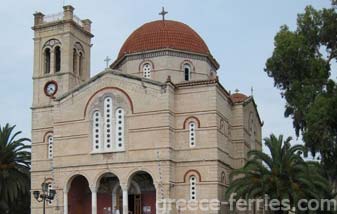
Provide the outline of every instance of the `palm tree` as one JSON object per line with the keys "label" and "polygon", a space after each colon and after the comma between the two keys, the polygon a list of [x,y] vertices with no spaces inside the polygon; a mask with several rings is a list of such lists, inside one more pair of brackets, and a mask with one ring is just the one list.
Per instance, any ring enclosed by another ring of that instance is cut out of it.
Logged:
{"label": "palm tree", "polygon": [[30,195],[29,193],[30,189],[30,170],[31,160],[30,145],[25,144],[31,141],[27,138],[22,138],[16,139],[21,132],[17,132],[13,133],[15,126],[11,126],[7,124],[2,128],[0,124],[0,211],[3,210],[0,213],[9,213],[9,209],[15,205],[14,202],[18,203],[19,198],[23,196],[28,194],[28,198]]}
{"label": "palm tree", "polygon": [[[300,155],[307,152],[304,146],[300,145],[290,146],[291,137],[288,137],[284,142],[282,134],[278,138],[273,134],[268,138],[264,139],[266,147],[270,150],[270,155],[255,150],[248,152],[249,161],[241,168],[233,171],[230,176],[231,184],[226,192],[226,198],[230,198],[231,194],[236,193],[234,199],[250,199],[265,198],[265,194],[271,199],[277,199],[281,201],[284,199],[288,200],[290,207],[294,207],[300,199],[318,199],[323,198],[330,193],[330,188],[329,183],[322,175],[320,170],[319,163],[311,162],[306,162]],[[288,213],[281,210],[274,213]]]}

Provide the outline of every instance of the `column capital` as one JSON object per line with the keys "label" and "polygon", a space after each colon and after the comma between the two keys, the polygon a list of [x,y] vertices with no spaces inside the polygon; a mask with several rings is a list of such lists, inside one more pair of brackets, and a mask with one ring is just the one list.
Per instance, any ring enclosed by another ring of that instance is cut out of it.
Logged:
{"label": "column capital", "polygon": [[97,193],[98,188],[95,186],[91,186],[89,187],[92,193]]}
{"label": "column capital", "polygon": [[126,183],[120,183],[120,186],[123,191],[128,190],[128,184]]}

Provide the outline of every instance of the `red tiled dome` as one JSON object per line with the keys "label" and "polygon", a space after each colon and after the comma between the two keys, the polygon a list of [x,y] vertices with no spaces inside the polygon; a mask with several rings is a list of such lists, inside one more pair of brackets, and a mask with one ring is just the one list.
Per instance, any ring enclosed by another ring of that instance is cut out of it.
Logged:
{"label": "red tiled dome", "polygon": [[231,98],[234,103],[239,103],[244,101],[249,97],[244,94],[240,93],[235,93],[231,95]]}
{"label": "red tiled dome", "polygon": [[168,20],[164,21],[160,20],[147,23],[143,25],[132,33],[125,42],[122,47],[119,53],[118,58],[122,58],[126,54],[155,50],[167,48],[197,53],[208,55],[210,55],[210,52],[207,46],[201,37],[191,28],[187,25],[180,22]]}

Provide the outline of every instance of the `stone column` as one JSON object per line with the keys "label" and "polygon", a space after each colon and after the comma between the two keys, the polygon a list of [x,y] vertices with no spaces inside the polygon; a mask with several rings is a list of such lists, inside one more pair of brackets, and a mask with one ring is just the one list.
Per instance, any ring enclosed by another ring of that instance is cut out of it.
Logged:
{"label": "stone column", "polygon": [[125,185],[121,185],[123,196],[123,214],[128,214],[128,187],[125,183]]}
{"label": "stone column", "polygon": [[92,210],[91,214],[97,214],[97,189],[98,188],[94,187],[89,188],[91,189],[92,196],[92,200],[91,201],[92,205],[90,206],[92,206]]}
{"label": "stone column", "polygon": [[116,196],[114,192],[112,192],[112,201],[111,202],[112,206],[112,210],[114,210],[115,206],[115,200]]}
{"label": "stone column", "polygon": [[63,198],[64,210],[63,214],[68,214],[68,191],[67,190],[63,190],[63,194],[64,194]]}

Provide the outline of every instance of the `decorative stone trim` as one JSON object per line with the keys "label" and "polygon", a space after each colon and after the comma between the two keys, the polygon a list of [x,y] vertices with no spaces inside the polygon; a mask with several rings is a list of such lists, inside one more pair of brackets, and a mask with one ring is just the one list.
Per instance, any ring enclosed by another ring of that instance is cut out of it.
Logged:
{"label": "decorative stone trim", "polygon": [[120,92],[125,95],[129,102],[130,106],[131,112],[134,113],[134,108],[133,103],[130,97],[127,92],[126,93],[123,89],[116,87],[107,87],[103,88],[95,92],[88,100],[85,106],[84,115],[85,118],[87,114],[88,107],[92,99],[99,93],[105,90],[116,90]]}
{"label": "decorative stone trim", "polygon": [[44,45],[42,49],[44,49],[48,47],[52,49],[57,46],[61,46],[62,45],[60,41],[56,39],[51,39],[47,41]]}
{"label": "decorative stone trim", "polygon": [[187,182],[189,177],[192,175],[196,175],[198,179],[198,182],[201,182],[202,180],[201,174],[199,173],[200,172],[194,169],[190,169],[192,170],[188,170],[184,175],[184,183],[185,183]]}
{"label": "decorative stone trim", "polygon": [[191,117],[186,118],[183,124],[183,129],[186,129],[186,124],[191,121],[193,121],[197,122],[197,127],[200,128],[200,121],[197,117],[193,116],[189,116]]}
{"label": "decorative stone trim", "polygon": [[153,58],[155,57],[170,56],[185,58],[203,61],[208,62],[216,71],[219,67],[219,64],[217,63],[213,57],[206,55],[189,52],[171,49],[167,48],[167,49],[158,50],[139,53],[131,54],[127,54],[122,58],[116,60],[110,67],[110,68],[115,69],[125,64],[126,62],[135,60]]}

